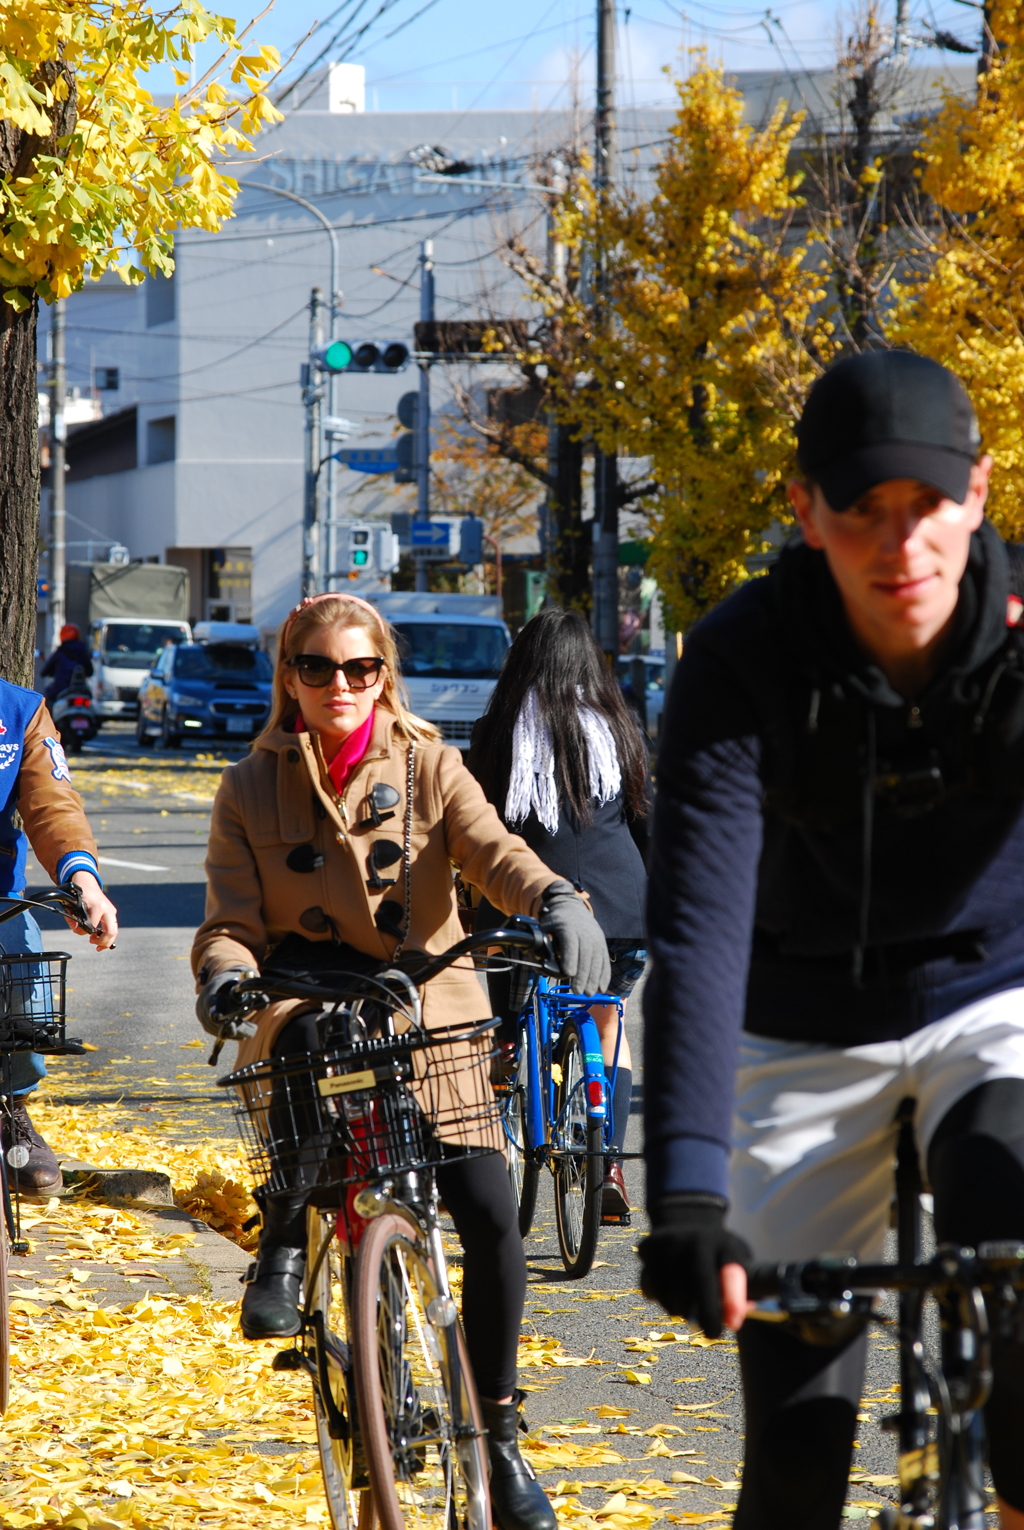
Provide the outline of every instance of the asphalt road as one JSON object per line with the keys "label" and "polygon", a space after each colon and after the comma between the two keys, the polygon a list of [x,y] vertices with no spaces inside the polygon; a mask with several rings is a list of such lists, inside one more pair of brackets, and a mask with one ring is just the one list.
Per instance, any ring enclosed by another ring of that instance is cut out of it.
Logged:
{"label": "asphalt road", "polygon": [[[565,1280],[558,1257],[550,1182],[545,1175],[535,1228],[527,1241],[530,1280],[525,1327],[527,1365],[523,1370],[534,1460],[546,1488],[595,1509],[621,1486],[642,1525],[667,1525],[670,1519],[638,1515],[643,1502],[682,1523],[727,1521],[735,1498],[744,1443],[735,1343],[707,1341],[644,1300],[639,1291],[635,1247],[645,1223],[637,1212],[632,1229],[604,1231],[595,1269],[583,1282]],[[98,842],[105,881],[120,913],[123,930],[114,953],[97,954],[50,917],[47,945],[72,951],[68,1030],[99,1048],[80,1064],[62,1065],[60,1088],[69,1101],[119,1100],[126,1120],[142,1126],[154,1101],[167,1111],[179,1096],[183,1113],[218,1136],[232,1131],[228,1108],[201,1051],[180,1049],[198,1036],[188,952],[205,900],[203,866],[210,803],[223,762],[238,754],[139,750],[127,725],[114,725],[71,763],[75,786],[82,792]],[[891,1328],[874,1334],[856,1466],[860,1476],[890,1476],[895,1470],[895,1448],[873,1421],[892,1409],[897,1360]],[[895,1495],[891,1484],[852,1486],[847,1516],[859,1519]],[[628,1151],[639,1151],[643,1073],[637,1063]],[[642,1204],[642,1166],[632,1160],[625,1171],[633,1203]],[[639,1007],[635,995],[626,1016],[635,1058],[639,1057]],[[646,1484],[646,1497],[637,1498],[629,1484]],[[794,1504],[802,1491],[799,1480],[792,1482]],[[29,883],[46,881],[36,866]],[[221,1072],[232,1065],[228,1047]]]}

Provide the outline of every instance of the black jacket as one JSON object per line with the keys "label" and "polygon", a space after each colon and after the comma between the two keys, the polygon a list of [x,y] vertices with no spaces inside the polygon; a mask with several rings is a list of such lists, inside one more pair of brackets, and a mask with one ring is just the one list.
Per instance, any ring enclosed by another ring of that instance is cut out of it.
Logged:
{"label": "black jacket", "polygon": [[798,542],[787,547],[770,576],[749,582],[694,628],[674,679],[664,721],[652,845],[648,922],[653,968],[645,995],[647,1135],[650,1189],[724,1189],[738,1032],[846,1046],[903,1036],[1024,978],[1024,635],[1006,626],[1011,564],[999,536],[986,522],[973,538],[955,624],[938,673],[914,705],[898,695],[853,640],[824,557]]}
{"label": "black jacket", "polygon": [[82,640],[70,639],[60,644],[44,665],[41,672],[44,677],[52,677],[51,683],[47,688],[45,694],[47,699],[51,701],[70,685],[75,669],[81,667],[86,677],[92,677],[93,669],[89,650]]}
{"label": "black jacket", "polygon": [[[592,803],[592,818],[589,824],[580,824],[562,808],[555,833],[549,833],[532,812],[525,821],[506,825],[520,835],[555,875],[576,884],[589,894],[591,906],[606,938],[629,940],[641,945],[645,940],[647,818],[629,820],[620,794],[607,803]],[[495,928],[501,916],[484,901],[477,922],[477,929]],[[495,803],[499,814],[503,816],[504,803]]]}

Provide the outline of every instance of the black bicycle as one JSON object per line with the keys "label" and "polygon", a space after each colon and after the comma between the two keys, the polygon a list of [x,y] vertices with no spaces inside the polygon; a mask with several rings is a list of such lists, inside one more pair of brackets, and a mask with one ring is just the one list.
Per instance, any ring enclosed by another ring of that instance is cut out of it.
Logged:
{"label": "black bicycle", "polygon": [[433,1170],[454,1156],[501,1149],[501,1105],[492,1088],[494,1020],[425,1031],[418,988],[461,958],[487,965],[484,949],[512,953],[539,972],[557,971],[550,946],[534,921],[516,917],[506,928],[467,938],[436,958],[407,952],[394,967],[372,976],[343,972],[243,980],[233,987],[239,1012],[280,999],[302,999],[325,1010],[318,1022],[322,1050],[260,1061],[218,1081],[235,1092],[239,1125],[261,1195],[300,1191],[308,1195],[308,1246],[299,1338],[274,1360],[277,1370],[305,1369],[312,1379],[323,1480],[334,1530],[380,1525],[383,1530],[491,1530],[487,1461],[479,1406],[446,1263]]}
{"label": "black bicycle", "polygon": [[[0,1414],[6,1413],[9,1402],[10,1374],[10,1345],[8,1267],[11,1254],[26,1254],[29,1246],[22,1236],[19,1173],[28,1161],[29,1150],[17,1141],[11,1126],[13,1114],[12,1059],[16,1053],[34,1052],[49,1055],[80,1055],[86,1050],[81,1042],[65,1036],[66,967],[71,956],[62,952],[29,952],[0,956],[0,1115],[10,1146],[0,1156],[0,1333]],[[95,933],[87,918],[80,892],[74,884],[65,884],[24,899],[0,898],[0,924],[32,908],[55,911],[74,919],[87,933]]]}
{"label": "black bicycle", "polygon": [[[821,1314],[878,1319],[874,1310],[877,1293],[886,1290],[898,1292],[901,1411],[882,1420],[882,1428],[898,1435],[900,1506],[883,1508],[874,1521],[879,1530],[984,1530],[986,1443],[983,1410],[992,1388],[991,1335],[1024,1341],[1024,1244],[991,1241],[974,1249],[940,1245],[933,1258],[921,1261],[920,1167],[914,1138],[912,1101],[905,1101],[899,1114],[900,1132],[897,1159],[897,1263],[860,1264],[847,1256],[796,1264],[757,1267],[750,1275],[748,1289],[751,1300],[776,1299],[780,1314],[809,1319]],[[939,1365],[929,1363],[923,1336],[924,1302],[929,1295],[937,1302],[941,1336]]]}

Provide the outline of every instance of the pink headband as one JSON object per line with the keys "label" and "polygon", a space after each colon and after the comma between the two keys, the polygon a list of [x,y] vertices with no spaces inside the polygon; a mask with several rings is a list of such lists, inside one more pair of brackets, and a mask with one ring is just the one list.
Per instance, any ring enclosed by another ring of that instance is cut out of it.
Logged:
{"label": "pink headband", "polygon": [[329,599],[340,599],[361,607],[372,614],[384,636],[385,630],[384,623],[380,613],[370,603],[358,596],[339,591],[322,593],[304,598],[297,606],[293,608],[285,622],[280,641],[279,651],[282,656],[286,653],[288,636],[294,619],[303,611],[313,605]]}

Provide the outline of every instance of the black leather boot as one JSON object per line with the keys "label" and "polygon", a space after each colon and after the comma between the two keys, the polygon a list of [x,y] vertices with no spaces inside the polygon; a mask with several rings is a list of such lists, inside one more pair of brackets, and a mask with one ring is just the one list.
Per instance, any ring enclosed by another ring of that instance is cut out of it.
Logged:
{"label": "black leather boot", "polygon": [[487,1445],[490,1467],[490,1490],[493,1521],[498,1530],[557,1530],[556,1515],[532,1468],[519,1454],[518,1431],[526,1427],[520,1418],[519,1406],[525,1395],[517,1391],[510,1403],[502,1403],[480,1399],[484,1427],[487,1431]]}
{"label": "black leather boot", "polygon": [[263,1210],[263,1223],[255,1262],[249,1266],[243,1279],[246,1287],[241,1307],[240,1326],[244,1337],[252,1340],[273,1337],[290,1337],[299,1333],[302,1325],[298,1310],[301,1281],[305,1267],[305,1202],[283,1201],[275,1198],[267,1200]]}

